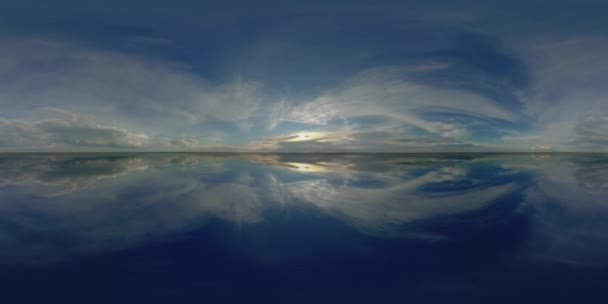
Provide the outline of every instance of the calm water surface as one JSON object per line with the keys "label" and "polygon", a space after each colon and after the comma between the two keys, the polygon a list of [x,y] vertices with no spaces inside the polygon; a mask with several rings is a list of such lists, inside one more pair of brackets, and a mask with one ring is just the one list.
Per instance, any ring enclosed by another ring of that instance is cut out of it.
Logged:
{"label": "calm water surface", "polygon": [[3,303],[349,303],[551,303],[605,303],[608,286],[608,155],[592,154],[292,155],[174,154],[0,154],[0,295]]}

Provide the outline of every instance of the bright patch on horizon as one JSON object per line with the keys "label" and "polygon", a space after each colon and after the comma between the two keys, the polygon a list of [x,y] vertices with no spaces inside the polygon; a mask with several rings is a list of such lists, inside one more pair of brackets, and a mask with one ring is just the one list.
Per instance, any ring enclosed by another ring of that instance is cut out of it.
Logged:
{"label": "bright patch on horizon", "polygon": [[308,163],[290,162],[286,162],[286,167],[290,169],[302,172],[328,172],[345,169],[344,165],[333,163],[319,162],[321,163]]}
{"label": "bright patch on horizon", "polygon": [[529,149],[534,150],[547,150],[551,149],[551,147],[546,145],[537,144],[533,146]]}
{"label": "bright patch on horizon", "polygon": [[306,132],[304,133],[298,133],[294,135],[289,137],[288,142],[300,142],[316,140],[323,138],[325,135],[325,133],[317,132]]}
{"label": "bright patch on horizon", "polygon": [[309,136],[305,134],[298,134],[298,135],[297,139],[300,140],[307,140]]}

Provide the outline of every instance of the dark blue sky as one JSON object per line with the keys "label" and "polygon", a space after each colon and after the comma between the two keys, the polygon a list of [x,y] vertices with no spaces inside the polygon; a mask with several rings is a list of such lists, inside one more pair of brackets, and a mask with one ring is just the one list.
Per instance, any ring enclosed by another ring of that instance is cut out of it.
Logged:
{"label": "dark blue sky", "polygon": [[598,1],[364,1],[115,1],[1,1],[0,8],[0,151],[164,150],[231,151],[497,151],[604,151],[608,149],[608,91],[604,88],[607,74],[608,26],[603,15],[608,5]]}

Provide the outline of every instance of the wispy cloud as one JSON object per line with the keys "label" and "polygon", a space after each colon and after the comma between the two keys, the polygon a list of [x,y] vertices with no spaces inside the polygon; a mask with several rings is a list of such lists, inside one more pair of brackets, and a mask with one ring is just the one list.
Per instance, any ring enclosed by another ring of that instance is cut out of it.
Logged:
{"label": "wispy cloud", "polygon": [[133,133],[119,127],[101,125],[91,122],[81,120],[61,119],[52,119],[29,122],[21,120],[11,120],[0,118],[0,141],[5,149],[21,149],[25,148],[42,149],[73,147],[100,147],[135,148],[144,146],[150,139],[146,134]]}
{"label": "wispy cloud", "polygon": [[[419,114],[426,112],[442,112],[466,114],[487,118],[493,118],[511,121],[515,119],[513,113],[496,102],[473,92],[444,88],[440,88],[405,80],[410,70],[406,68],[390,67],[366,70],[356,75],[337,88],[330,89],[324,94],[311,101],[284,111],[279,119],[299,123],[324,125],[336,120],[343,120],[372,115],[384,116],[431,132],[441,133],[452,126],[446,123],[439,123],[422,119]],[[433,64],[429,69],[418,68],[413,70],[417,72],[423,71],[433,72],[440,68]],[[449,136],[450,132],[444,133]]]}
{"label": "wispy cloud", "polygon": [[[101,149],[191,150],[304,151],[429,151],[528,150],[538,144],[556,151],[605,149],[606,144],[601,141],[601,122],[596,133],[587,122],[589,112],[607,114],[604,60],[606,45],[600,37],[573,35],[558,39],[549,37],[531,41],[510,38],[505,45],[494,45],[479,37],[471,41],[506,71],[502,76],[486,71],[483,63],[469,57],[468,48],[457,43],[453,54],[410,59],[406,63],[369,66],[353,72],[340,81],[323,84],[321,88],[294,95],[277,93],[276,84],[239,75],[210,81],[202,70],[176,60],[88,46],[72,41],[46,38],[4,37],[0,46],[0,118],[2,150],[54,149],[86,147]],[[298,133],[323,134],[322,138],[288,139]],[[521,64],[531,76],[518,85],[514,77],[523,77]],[[464,64],[452,58],[464,51]],[[58,112],[73,113],[80,117],[58,116]],[[503,55],[515,51],[517,56]]]}
{"label": "wispy cloud", "polygon": [[[94,113],[98,121],[105,125],[121,124],[126,128],[145,129],[149,135],[174,135],[178,131],[195,134],[200,123],[223,123],[245,131],[249,129],[260,105],[262,84],[253,81],[237,80],[213,85],[184,65],[168,60],[162,60],[82,46],[71,42],[36,38],[3,38],[0,48],[0,95],[0,105],[7,117],[22,117],[42,119],[46,117],[39,109],[50,107],[80,113]],[[137,142],[126,140],[122,142],[136,147]],[[53,128],[57,131],[58,126],[47,125],[46,129]]]}
{"label": "wispy cloud", "polygon": [[574,142],[575,145],[580,145],[584,147],[599,149],[604,150],[608,149],[608,115],[604,114],[595,113],[591,114],[586,114],[580,118],[575,127],[576,136]]}

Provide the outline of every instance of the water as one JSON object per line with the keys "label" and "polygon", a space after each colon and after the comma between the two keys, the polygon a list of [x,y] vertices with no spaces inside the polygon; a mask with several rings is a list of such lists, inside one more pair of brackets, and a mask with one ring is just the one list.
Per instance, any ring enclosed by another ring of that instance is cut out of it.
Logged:
{"label": "water", "polygon": [[283,154],[279,155],[191,154],[147,154],[0,154],[0,295],[5,303],[204,303],[284,303],[305,302],[344,303],[463,302],[474,303],[601,302],[608,286],[608,154],[496,154],[346,155]]}

